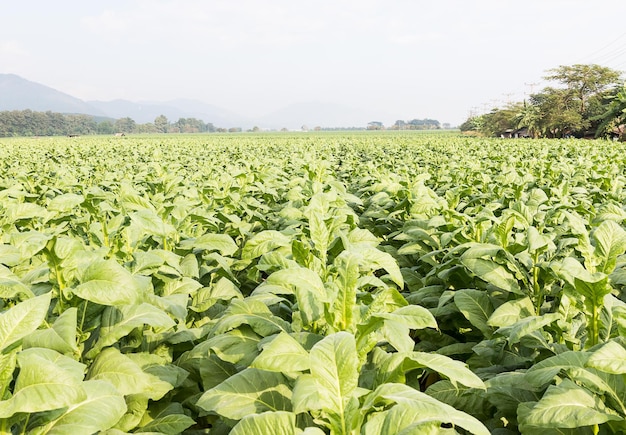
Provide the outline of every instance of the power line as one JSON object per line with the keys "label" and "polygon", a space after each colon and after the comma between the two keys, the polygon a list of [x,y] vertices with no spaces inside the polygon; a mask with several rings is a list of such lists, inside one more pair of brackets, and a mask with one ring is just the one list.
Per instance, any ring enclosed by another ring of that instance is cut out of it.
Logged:
{"label": "power line", "polygon": [[581,62],[592,63],[608,63],[616,60],[620,61],[623,56],[626,56],[626,33],[623,33],[610,42],[581,59]]}

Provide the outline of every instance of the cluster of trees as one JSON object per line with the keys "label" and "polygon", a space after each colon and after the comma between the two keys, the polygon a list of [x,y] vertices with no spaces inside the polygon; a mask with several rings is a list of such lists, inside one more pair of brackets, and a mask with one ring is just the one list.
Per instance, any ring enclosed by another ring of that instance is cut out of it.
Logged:
{"label": "cluster of trees", "polygon": [[12,111],[0,111],[0,137],[25,136],[40,136],[79,135],[126,133],[182,133],[213,132],[217,131],[212,123],[206,123],[194,118],[180,118],[177,122],[170,123],[165,116],[161,115],[156,118],[154,123],[138,124],[131,118],[127,117],[115,120],[98,118],[90,115],[72,114],[62,114],[49,111],[45,112],[37,112],[29,110],[16,110]]}
{"label": "cluster of trees", "polygon": [[438,120],[430,119],[414,119],[409,121],[397,120],[394,125],[389,128],[392,130],[427,130],[440,129],[441,125]]}
{"label": "cluster of trees", "polygon": [[92,116],[72,114],[65,114],[50,112],[36,112],[29,110],[15,110],[13,111],[0,111],[0,136],[4,137],[17,136],[43,136],[66,135],[101,134],[109,134],[115,132],[115,124],[109,120],[100,122]]}
{"label": "cluster of trees", "polygon": [[[389,127],[390,130],[432,130],[441,128],[441,124],[437,120],[431,119],[414,119],[409,121],[399,120],[396,121],[393,126]],[[382,122],[377,121],[373,121],[368,123],[367,130],[384,130],[385,128]]]}
{"label": "cluster of trees", "polygon": [[577,64],[570,66],[562,66],[547,71],[546,80],[554,82],[559,86],[549,86],[537,93],[532,94],[527,101],[512,103],[503,108],[497,108],[486,114],[471,116],[459,127],[463,131],[475,131],[488,136],[526,136],[535,138],[544,137],[552,138],[567,137],[619,137],[625,140],[626,108],[626,84],[620,71],[593,64],[587,65]]}

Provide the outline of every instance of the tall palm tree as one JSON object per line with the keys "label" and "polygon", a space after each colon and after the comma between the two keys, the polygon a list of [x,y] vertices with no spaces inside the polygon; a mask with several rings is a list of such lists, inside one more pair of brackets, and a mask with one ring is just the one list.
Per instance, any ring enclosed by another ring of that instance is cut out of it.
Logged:
{"label": "tall palm tree", "polygon": [[625,81],[622,87],[614,96],[610,97],[612,101],[608,106],[606,111],[596,119],[602,120],[602,121],[597,130],[596,137],[602,136],[606,136],[617,129],[622,139],[623,139],[626,134],[626,129],[624,126],[626,123],[626,83]]}
{"label": "tall palm tree", "polygon": [[524,103],[520,110],[517,114],[515,119],[517,123],[517,128],[521,128],[526,127],[529,133],[535,139],[539,137],[541,124],[541,113],[539,107],[531,104],[527,104],[525,100]]}

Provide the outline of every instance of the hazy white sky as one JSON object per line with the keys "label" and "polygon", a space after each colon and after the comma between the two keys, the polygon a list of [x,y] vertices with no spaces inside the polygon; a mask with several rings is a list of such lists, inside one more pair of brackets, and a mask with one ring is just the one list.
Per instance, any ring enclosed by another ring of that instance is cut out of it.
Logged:
{"label": "hazy white sky", "polygon": [[549,68],[578,63],[595,63],[626,71],[626,0],[412,0],[209,0],[7,1],[0,2],[0,73],[14,73],[84,99],[167,100],[177,98],[194,98],[250,116],[259,116],[295,102],[318,101],[379,110],[381,121],[392,123],[397,119],[432,118],[457,125],[465,120],[471,109],[480,111],[511,100],[521,100],[532,88]]}

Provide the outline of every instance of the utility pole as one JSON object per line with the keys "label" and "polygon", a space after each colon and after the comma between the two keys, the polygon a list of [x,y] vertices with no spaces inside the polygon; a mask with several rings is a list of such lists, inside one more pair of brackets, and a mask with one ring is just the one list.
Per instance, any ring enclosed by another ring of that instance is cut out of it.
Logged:
{"label": "utility pole", "polygon": [[534,92],[534,87],[538,86],[541,83],[525,83],[526,86],[530,87],[530,94],[531,96]]}

